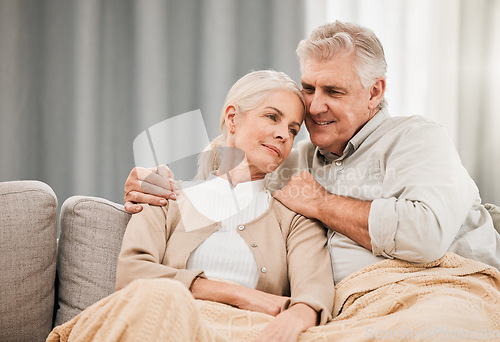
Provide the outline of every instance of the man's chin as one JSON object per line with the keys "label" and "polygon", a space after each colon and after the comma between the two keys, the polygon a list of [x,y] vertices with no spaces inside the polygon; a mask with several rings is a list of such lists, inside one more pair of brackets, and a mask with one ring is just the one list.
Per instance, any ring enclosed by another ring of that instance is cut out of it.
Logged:
{"label": "man's chin", "polygon": [[329,141],[325,141],[327,140],[323,137],[312,135],[310,135],[310,139],[313,144],[318,147],[323,149],[327,149],[330,146]]}

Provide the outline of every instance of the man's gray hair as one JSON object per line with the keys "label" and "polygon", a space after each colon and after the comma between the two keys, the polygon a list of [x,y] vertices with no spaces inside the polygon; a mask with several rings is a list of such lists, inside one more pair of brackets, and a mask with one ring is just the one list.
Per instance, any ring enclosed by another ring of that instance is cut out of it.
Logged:
{"label": "man's gray hair", "polygon": [[[356,24],[338,21],[323,25],[312,31],[310,35],[299,43],[296,51],[302,68],[305,60],[312,58],[321,61],[327,61],[343,53],[349,54],[354,53],[355,57],[355,67],[362,84],[365,88],[369,87],[380,77],[386,78],[387,65],[383,48],[381,43],[372,30]],[[378,107],[382,108],[386,106],[386,101],[384,97]]]}

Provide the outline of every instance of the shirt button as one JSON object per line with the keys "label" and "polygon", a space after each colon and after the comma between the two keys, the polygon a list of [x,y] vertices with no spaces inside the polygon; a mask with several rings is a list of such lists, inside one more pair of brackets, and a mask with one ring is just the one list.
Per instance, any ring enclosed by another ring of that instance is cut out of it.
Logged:
{"label": "shirt button", "polygon": [[340,166],[344,163],[341,161],[335,161],[335,165],[338,166]]}
{"label": "shirt button", "polygon": [[240,225],[236,228],[241,231],[245,229],[244,225]]}
{"label": "shirt button", "polygon": [[257,248],[257,244],[253,243],[252,242],[251,247],[255,248],[256,246]]}
{"label": "shirt button", "polygon": [[262,267],[261,270],[262,273],[266,273],[267,270],[266,267]]}

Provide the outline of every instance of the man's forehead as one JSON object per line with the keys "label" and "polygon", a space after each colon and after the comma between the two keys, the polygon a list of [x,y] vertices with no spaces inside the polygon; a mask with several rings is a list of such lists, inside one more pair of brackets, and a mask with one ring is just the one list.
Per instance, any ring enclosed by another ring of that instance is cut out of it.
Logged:
{"label": "man's forehead", "polygon": [[335,88],[345,87],[347,82],[343,77],[334,73],[322,72],[324,73],[319,73],[307,74],[303,73],[301,81],[302,86],[326,87],[330,87]]}
{"label": "man's forehead", "polygon": [[302,74],[301,81],[302,85],[307,85],[337,87],[344,87],[354,80],[351,78],[357,78],[357,74],[350,58],[344,58],[348,56],[337,57],[339,58],[335,58],[324,61],[313,60],[306,60],[302,65]]}

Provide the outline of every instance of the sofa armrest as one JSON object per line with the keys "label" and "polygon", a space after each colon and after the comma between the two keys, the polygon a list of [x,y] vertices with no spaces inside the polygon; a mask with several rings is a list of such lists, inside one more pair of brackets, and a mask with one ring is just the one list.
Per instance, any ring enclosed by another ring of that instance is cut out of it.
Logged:
{"label": "sofa armrest", "polygon": [[0,272],[1,276],[0,287],[0,341],[44,341],[52,327],[54,304],[54,283],[56,268],[57,236],[57,198],[52,189],[44,183],[37,181],[11,181],[0,183]]}
{"label": "sofa armrest", "polygon": [[60,233],[57,268],[58,276],[58,307],[55,325],[59,325],[69,320],[94,303],[114,292],[115,284],[117,259],[121,248],[121,241],[131,215],[124,210],[123,206],[101,198],[84,196],[75,196],[67,199],[61,207],[60,220]]}

